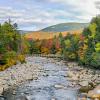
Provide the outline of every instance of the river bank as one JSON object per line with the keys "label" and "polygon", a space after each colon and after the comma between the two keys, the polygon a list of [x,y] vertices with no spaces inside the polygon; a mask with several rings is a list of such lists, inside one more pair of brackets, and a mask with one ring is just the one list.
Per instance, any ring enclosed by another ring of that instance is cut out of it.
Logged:
{"label": "river bank", "polygon": [[41,70],[41,66],[40,66],[37,64],[33,64],[32,62],[28,62],[29,58],[26,58],[26,63],[22,64],[20,63],[9,68],[4,71],[0,72],[0,93],[1,95],[3,91],[13,86],[17,86],[25,82],[26,81],[36,79],[38,77],[39,73],[38,72],[40,68]]}
{"label": "river bank", "polygon": [[[91,82],[94,85],[99,84],[100,80],[100,71],[91,69],[88,69],[78,65],[76,62],[67,62],[60,60],[57,59],[55,60],[51,58],[39,57],[27,57],[26,59],[26,63],[24,64],[19,64],[15,65],[8,69],[2,72],[0,72],[0,90],[2,94],[4,88],[4,90],[5,90],[13,86],[18,86],[23,90],[22,88],[25,81],[33,80],[32,84],[34,85],[31,87],[38,86],[39,84],[39,88],[47,87],[47,86],[54,91],[55,91],[55,87],[57,89],[63,89],[62,92],[66,94],[64,91],[66,91],[68,94],[68,90],[70,90],[74,89],[75,91],[79,89],[81,87],[89,86]],[[56,90],[56,91],[59,95],[58,90]],[[44,91],[43,89],[42,92]],[[38,100],[40,99],[35,99]],[[41,77],[42,75],[42,79]],[[40,84],[41,82],[41,86]],[[10,100],[9,98],[8,100]],[[16,98],[15,100],[17,100]],[[48,100],[47,98],[46,100]],[[29,86],[29,83],[28,84]]]}

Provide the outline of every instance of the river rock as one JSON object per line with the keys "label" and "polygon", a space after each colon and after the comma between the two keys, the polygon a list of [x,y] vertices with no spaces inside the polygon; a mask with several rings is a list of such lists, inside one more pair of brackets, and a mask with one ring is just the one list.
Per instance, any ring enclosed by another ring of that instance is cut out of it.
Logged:
{"label": "river rock", "polygon": [[88,86],[89,84],[89,82],[87,81],[83,81],[79,82],[79,85],[84,86]]}
{"label": "river rock", "polygon": [[53,100],[57,100],[54,98],[50,99]]}
{"label": "river rock", "polygon": [[74,75],[72,71],[68,71],[68,76],[72,78]]}
{"label": "river rock", "polygon": [[4,90],[2,86],[0,86],[0,94],[2,94]]}
{"label": "river rock", "polygon": [[58,84],[54,86],[55,88],[60,89],[64,88],[64,86],[62,85],[58,85]]}

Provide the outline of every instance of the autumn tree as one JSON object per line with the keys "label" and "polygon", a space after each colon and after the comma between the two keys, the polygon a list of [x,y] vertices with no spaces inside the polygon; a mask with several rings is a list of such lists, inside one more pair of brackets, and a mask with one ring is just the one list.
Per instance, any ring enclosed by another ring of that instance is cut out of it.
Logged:
{"label": "autumn tree", "polygon": [[65,46],[63,50],[64,55],[63,53],[64,57],[65,58],[72,60],[77,60],[78,56],[78,52],[77,54],[78,48],[79,36],[77,35],[68,34],[65,38],[64,43]]}
{"label": "autumn tree", "polygon": [[84,60],[83,58],[85,65],[91,66],[92,68],[92,66],[96,68],[99,68],[100,64],[100,16],[96,16],[98,17],[93,18],[90,24],[83,32],[83,36],[85,36],[85,40],[83,41],[87,41],[86,44],[88,47],[85,54],[84,55]]}

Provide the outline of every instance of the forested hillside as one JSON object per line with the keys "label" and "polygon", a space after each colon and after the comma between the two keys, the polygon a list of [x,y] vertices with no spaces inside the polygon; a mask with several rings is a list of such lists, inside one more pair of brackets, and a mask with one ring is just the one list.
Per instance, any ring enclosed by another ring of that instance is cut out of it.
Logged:
{"label": "forested hillside", "polygon": [[39,31],[48,32],[59,32],[70,31],[81,30],[85,28],[90,24],[86,23],[81,23],[71,22],[73,23],[69,22],[71,23],[63,23],[55,25],[45,28]]}

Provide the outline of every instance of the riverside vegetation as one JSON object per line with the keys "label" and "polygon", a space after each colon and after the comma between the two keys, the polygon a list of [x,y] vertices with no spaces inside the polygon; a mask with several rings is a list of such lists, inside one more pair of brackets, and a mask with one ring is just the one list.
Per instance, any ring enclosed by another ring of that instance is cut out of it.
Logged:
{"label": "riverside vegetation", "polygon": [[[9,22],[5,22],[4,24],[0,25],[0,71],[2,71],[9,67],[11,67],[11,66],[16,64],[17,62],[21,62],[21,63],[25,62],[25,57],[24,55],[27,51],[26,46],[27,48],[26,42],[23,36],[22,38],[21,35],[17,29],[17,24],[15,23],[16,24],[11,24],[11,23],[10,19]],[[22,48],[24,49],[21,49]],[[25,51],[22,51],[23,50]]]}

